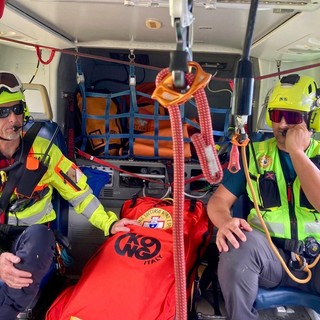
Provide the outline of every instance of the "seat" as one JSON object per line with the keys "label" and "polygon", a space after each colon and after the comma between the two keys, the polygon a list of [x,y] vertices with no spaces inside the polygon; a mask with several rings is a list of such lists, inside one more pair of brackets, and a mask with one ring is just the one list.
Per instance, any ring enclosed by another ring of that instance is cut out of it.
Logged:
{"label": "seat", "polygon": [[261,310],[271,308],[275,308],[281,306],[301,306],[312,309],[316,312],[320,314],[320,297],[303,291],[301,290],[288,287],[279,287],[275,289],[269,289],[259,288],[257,297],[255,301],[254,306],[257,310]]}

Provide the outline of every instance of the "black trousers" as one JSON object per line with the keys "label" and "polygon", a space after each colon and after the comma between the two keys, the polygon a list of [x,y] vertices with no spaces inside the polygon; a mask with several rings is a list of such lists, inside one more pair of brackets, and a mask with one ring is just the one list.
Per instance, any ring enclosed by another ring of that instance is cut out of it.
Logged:
{"label": "black trousers", "polygon": [[40,284],[42,280],[48,272],[53,261],[55,245],[55,238],[53,232],[44,225],[33,225],[28,227],[19,235],[13,240],[12,247],[10,251],[21,258],[21,262],[15,265],[16,268],[32,273],[33,283],[28,287],[20,289],[14,289],[9,287],[4,283],[0,284],[0,320],[15,320],[18,313],[24,310],[30,305],[36,296],[39,290]]}

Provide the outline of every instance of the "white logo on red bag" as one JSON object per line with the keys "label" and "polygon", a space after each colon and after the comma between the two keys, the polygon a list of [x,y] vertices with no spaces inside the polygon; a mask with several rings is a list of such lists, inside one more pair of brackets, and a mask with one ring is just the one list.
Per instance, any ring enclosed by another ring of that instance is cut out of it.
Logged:
{"label": "white logo on red bag", "polygon": [[172,227],[172,219],[171,214],[167,211],[161,208],[151,208],[151,209],[147,211],[141,216],[137,219],[141,224],[144,227],[162,229],[167,229]]}

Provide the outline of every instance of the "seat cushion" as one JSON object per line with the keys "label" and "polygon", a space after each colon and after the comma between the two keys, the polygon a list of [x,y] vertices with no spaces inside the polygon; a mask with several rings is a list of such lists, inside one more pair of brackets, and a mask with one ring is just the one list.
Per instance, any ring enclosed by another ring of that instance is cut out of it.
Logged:
{"label": "seat cushion", "polygon": [[318,313],[320,313],[320,297],[300,290],[288,287],[279,287],[275,289],[267,289],[259,288],[257,297],[254,306],[257,310],[260,310],[270,308],[274,308],[280,306],[302,306],[313,309]]}

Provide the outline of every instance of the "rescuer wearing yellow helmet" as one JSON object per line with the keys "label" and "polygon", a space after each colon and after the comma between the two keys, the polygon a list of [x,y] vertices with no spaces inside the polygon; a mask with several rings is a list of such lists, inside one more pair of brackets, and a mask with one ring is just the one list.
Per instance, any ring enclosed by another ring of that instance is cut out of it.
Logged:
{"label": "rescuer wearing yellow helmet", "polygon": [[[318,113],[317,98],[317,85],[314,79],[308,76],[304,76],[300,77],[295,74],[282,78],[276,85],[268,99],[267,108],[266,123],[272,128],[272,121],[270,118],[270,113],[275,117],[279,117],[281,114],[275,114],[272,110],[294,111],[298,111],[298,113],[287,114],[287,117],[291,116],[290,120],[294,121],[293,117],[302,115],[308,123],[307,114],[311,119],[313,114]],[[309,129],[314,129],[315,131],[319,131],[318,122],[316,126],[313,120]],[[299,77],[299,81],[292,84],[292,81],[296,81]]]}
{"label": "rescuer wearing yellow helmet", "polygon": [[[128,224],[140,225],[134,220],[124,219],[118,220],[116,214],[105,210],[88,185],[86,177],[76,165],[63,155],[60,149],[46,139],[36,136],[37,131],[32,138],[30,132],[34,130],[35,123],[24,135],[21,130],[29,119],[29,115],[21,82],[17,76],[10,72],[0,71],[0,172],[5,174],[1,176],[0,191],[1,195],[0,200],[0,320],[12,320],[32,302],[39,289],[39,284],[48,271],[53,261],[55,244],[55,238],[52,231],[48,226],[57,217],[51,202],[53,192],[55,188],[64,199],[68,200],[76,212],[85,216],[91,224],[104,231],[105,236],[121,231],[129,232]],[[12,184],[13,180],[14,184],[9,194],[8,202],[4,200],[8,194],[8,186]],[[49,161],[41,162],[41,158],[48,152]]]}
{"label": "rescuer wearing yellow helmet", "polygon": [[[248,148],[249,154],[248,168],[253,190],[256,197],[257,207],[253,206],[254,196],[246,180],[243,168],[235,174],[226,171],[221,184],[209,200],[208,213],[211,220],[218,229],[215,241],[220,252],[218,274],[227,312],[227,320],[249,320],[258,319],[258,313],[253,306],[259,286],[266,288],[272,288],[282,285],[297,287],[297,283],[283,270],[277,254],[273,251],[265,235],[265,231],[257,213],[256,208],[260,211],[269,233],[278,251],[299,279],[307,278],[299,261],[295,260],[296,255],[300,255],[300,261],[306,264],[317,261],[320,250],[320,199],[319,195],[320,185],[320,144],[312,138],[312,131],[319,131],[317,102],[318,96],[317,84],[313,78],[296,74],[291,74],[282,78],[276,85],[267,101],[267,123],[272,127],[274,138],[254,143]],[[320,296],[320,264],[316,264],[312,271],[313,276],[307,284],[299,284],[303,290]],[[235,207],[231,216],[231,207],[243,193],[249,197],[249,212],[237,212]]]}

